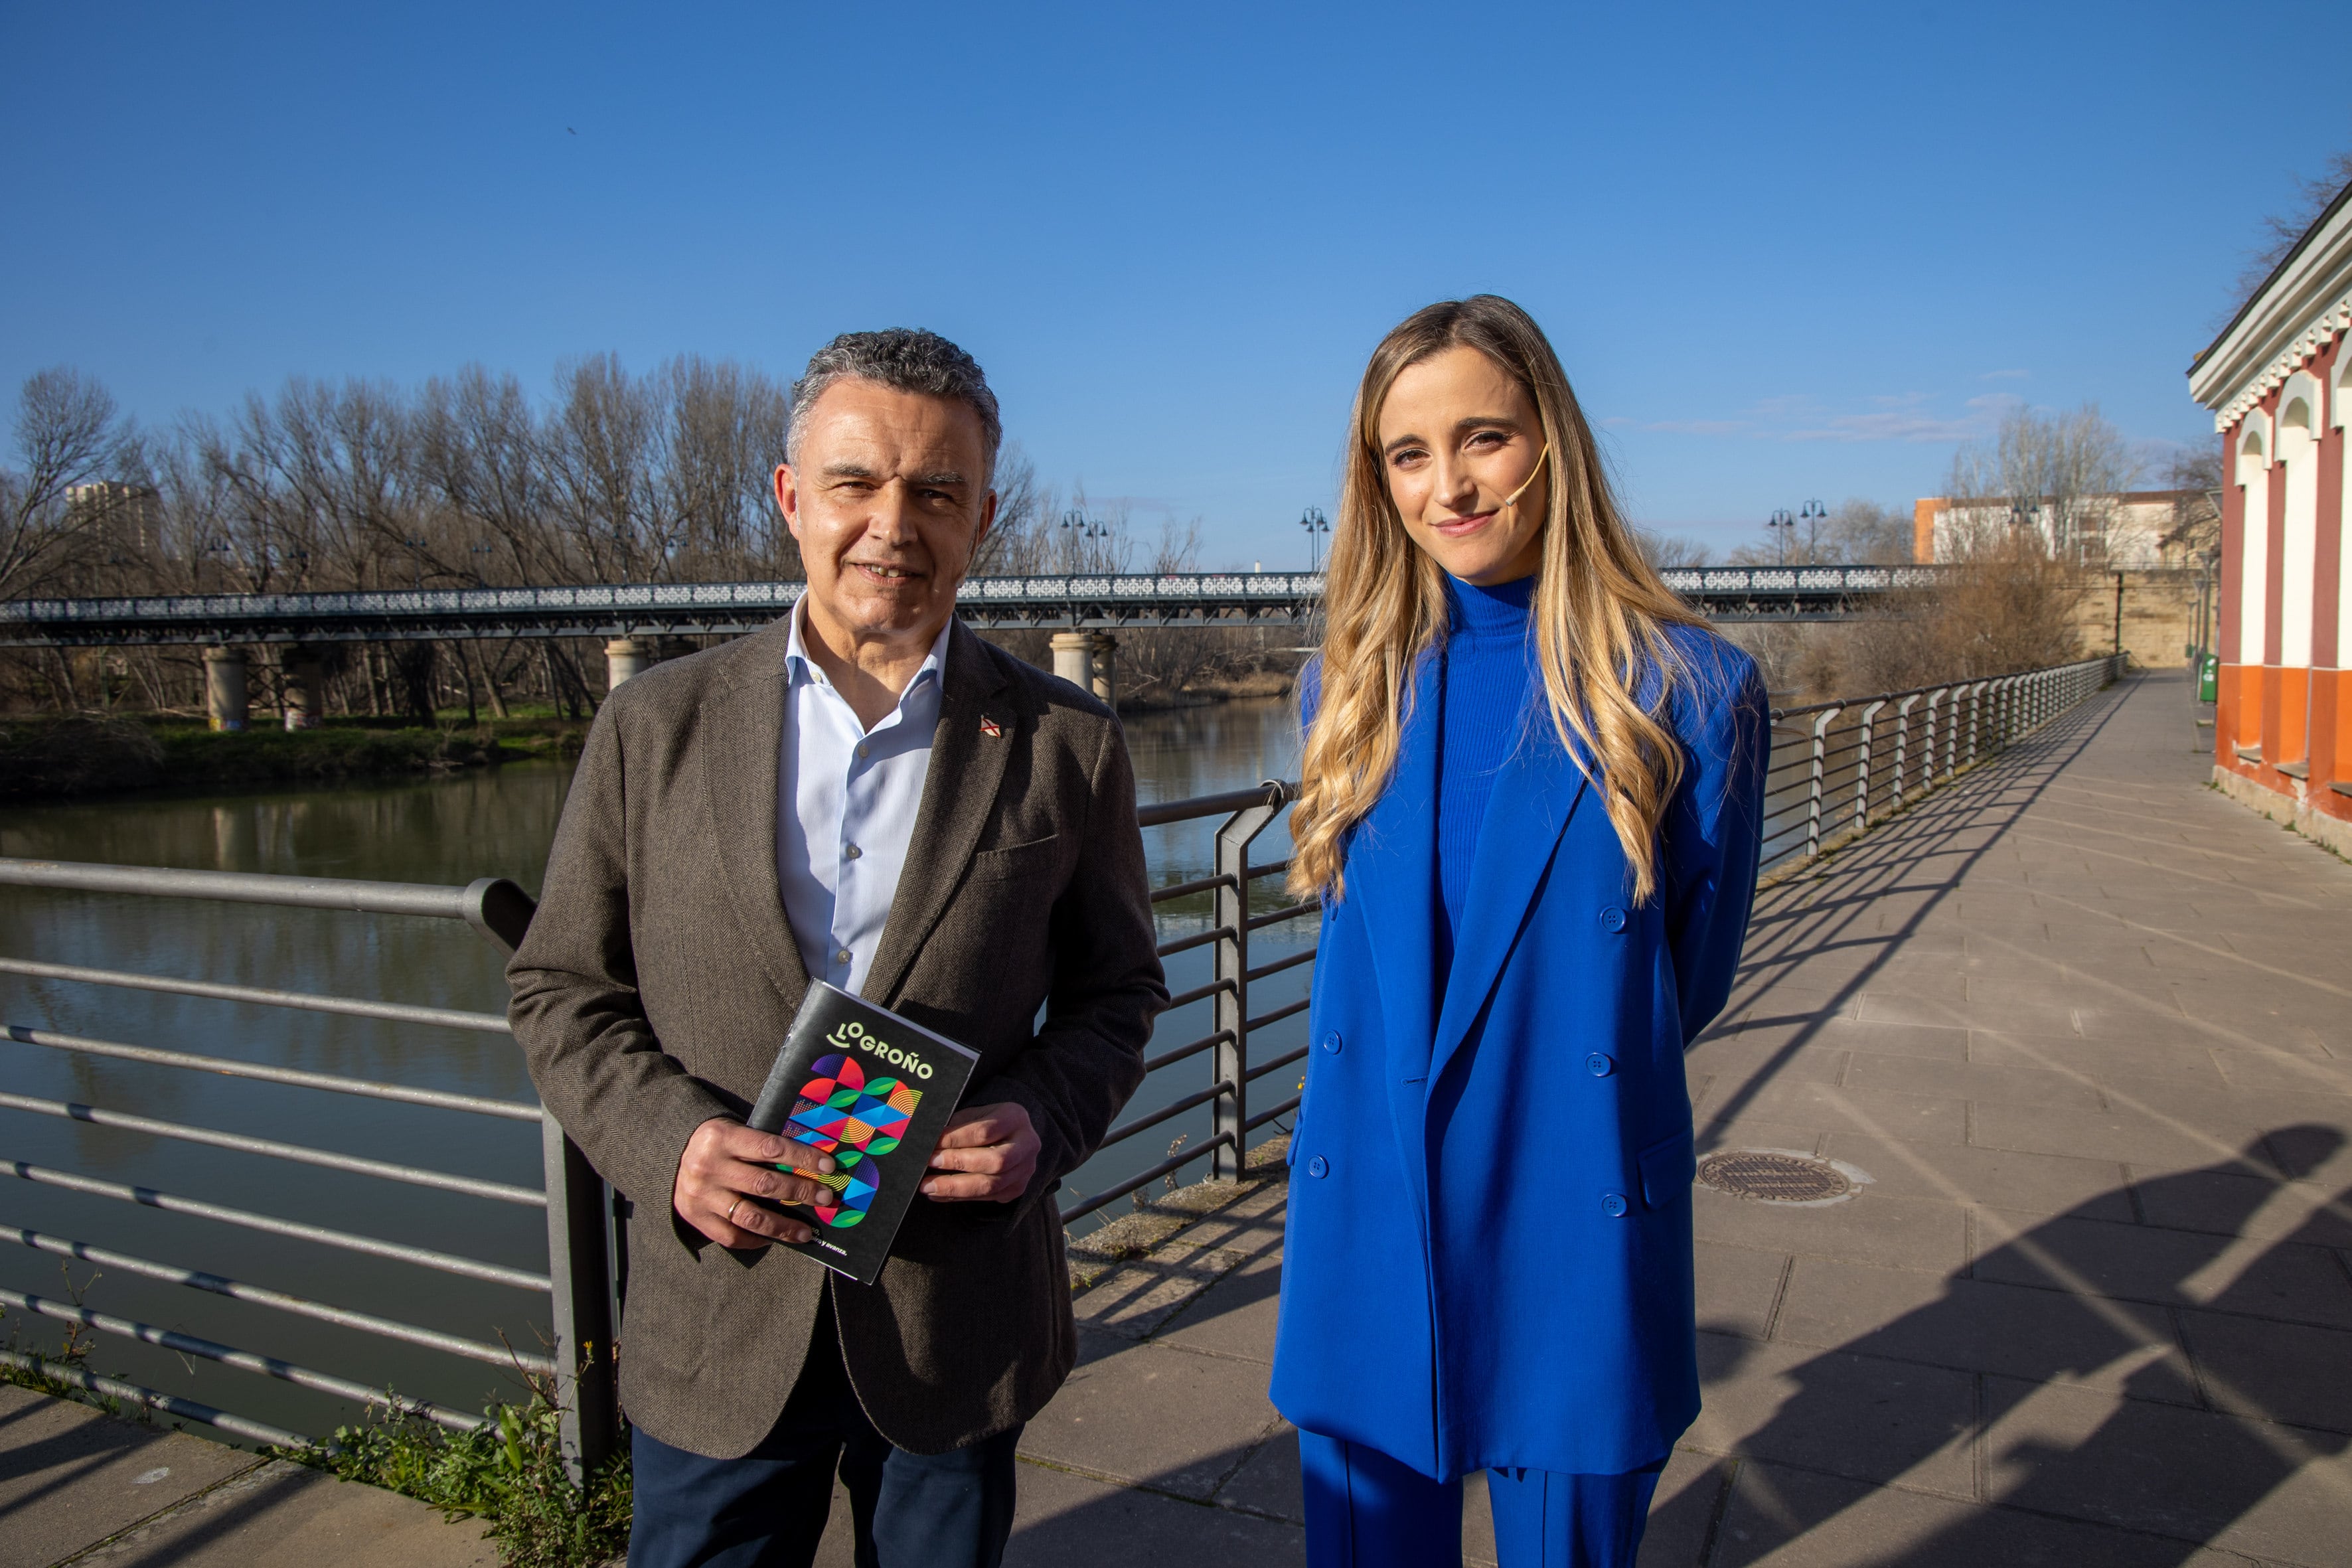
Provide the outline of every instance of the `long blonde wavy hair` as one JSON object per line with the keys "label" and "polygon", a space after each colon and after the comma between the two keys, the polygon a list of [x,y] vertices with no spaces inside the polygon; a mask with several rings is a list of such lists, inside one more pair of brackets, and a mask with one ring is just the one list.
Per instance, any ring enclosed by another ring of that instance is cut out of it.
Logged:
{"label": "long blonde wavy hair", "polygon": [[1562,743],[1599,789],[1628,863],[1636,904],[1656,892],[1656,827],[1682,776],[1683,760],[1671,731],[1658,718],[1679,670],[1663,627],[1699,620],[1657,577],[1622,517],[1590,429],[1551,344],[1523,309],[1496,295],[1426,306],[1392,330],[1373,352],[1356,397],[1341,502],[1329,557],[1319,703],[1305,744],[1301,794],[1291,818],[1294,850],[1287,884],[1297,896],[1342,897],[1346,837],[1384,793],[1396,767],[1415,661],[1447,631],[1443,568],[1410,538],[1389,489],[1377,425],[1389,391],[1402,371],[1457,345],[1477,349],[1523,386],[1541,416],[1548,496],[1532,618],[1550,718]]}

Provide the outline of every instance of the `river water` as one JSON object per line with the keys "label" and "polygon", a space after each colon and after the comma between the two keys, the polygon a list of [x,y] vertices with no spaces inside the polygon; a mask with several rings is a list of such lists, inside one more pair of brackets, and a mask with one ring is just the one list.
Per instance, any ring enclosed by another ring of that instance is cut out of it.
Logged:
{"label": "river water", "polygon": [[[196,1335],[468,1410],[521,1392],[513,1373],[109,1268],[14,1245],[33,1230],[468,1337],[542,1350],[548,1331],[544,1297],[107,1198],[8,1178],[0,1198],[0,1286]],[[438,780],[227,795],[160,795],[86,805],[11,808],[0,816],[0,856],[456,885],[504,875],[536,893],[570,775],[562,764],[520,764]],[[457,922],[29,889],[0,889],[0,952],[18,958],[481,1011],[503,1011],[502,956]],[[542,1211],[13,1109],[0,1109],[0,1178],[20,1162],[536,1271],[547,1267]],[[0,1040],[0,1089],[534,1187],[541,1181],[535,1125],[102,1058]],[[0,974],[0,1023],[511,1100],[535,1098],[508,1036],[333,1016]],[[1264,700],[1132,716],[1127,727],[1143,802],[1162,802],[1297,774],[1295,716],[1286,701]],[[299,1431],[324,1435],[356,1411],[331,1396],[134,1341],[100,1334],[89,1367]],[[1206,1136],[1208,1111],[1201,1107],[1107,1152],[1070,1178],[1072,1192],[1095,1192]],[[1149,829],[1145,841],[1155,886],[1208,875],[1213,821]],[[1207,1086],[1210,1058],[1201,1055],[1156,1073],[1124,1114],[1133,1117]],[[1313,941],[1314,921],[1304,918],[1253,933],[1251,963],[1265,963]],[[54,1351],[61,1325],[11,1309],[0,1321],[0,1342]],[[1160,1051],[1210,1031],[1208,1003],[1163,1016],[1152,1049]],[[1209,900],[1202,895],[1160,906],[1163,941],[1206,929]],[[1252,987],[1253,1015],[1305,995],[1309,965]],[[1266,1060],[1304,1042],[1304,1015],[1271,1026],[1253,1040],[1253,1059]],[[1169,960],[1173,992],[1210,977],[1210,947]],[[1288,1099],[1297,1080],[1286,1068],[1252,1086],[1256,1105]],[[1252,850],[1259,862],[1289,853],[1279,821]],[[1255,899],[1262,910],[1286,902],[1270,878]]]}

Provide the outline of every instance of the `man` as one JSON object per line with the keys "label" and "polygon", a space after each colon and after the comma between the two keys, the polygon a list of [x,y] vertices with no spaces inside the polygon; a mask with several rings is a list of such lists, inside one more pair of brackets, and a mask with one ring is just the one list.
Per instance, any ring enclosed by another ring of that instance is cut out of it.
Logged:
{"label": "man", "polygon": [[[514,1027],[546,1104],[630,1205],[620,1393],[635,1427],[632,1567],[810,1562],[826,1521],[835,1468],[853,1500],[860,1564],[995,1564],[1012,1527],[1014,1443],[1073,1365],[1076,1342],[1054,1187],[1089,1154],[1142,1076],[1141,1049],[1167,994],[1155,946],[1129,764],[1117,721],[1100,702],[980,641],[952,616],[956,588],[993,519],[998,407],[975,362],[933,333],[846,333],[815,355],[797,386],[775,495],[806,565],[807,593],[784,624],[642,674],[613,692],[591,731],[554,843],[539,913],[509,968]],[[805,1149],[741,1124],[813,976],[860,994],[977,1051],[982,1059],[875,1287],[861,1287],[771,1243],[811,1235],[782,1208],[819,1189],[772,1166]]]}

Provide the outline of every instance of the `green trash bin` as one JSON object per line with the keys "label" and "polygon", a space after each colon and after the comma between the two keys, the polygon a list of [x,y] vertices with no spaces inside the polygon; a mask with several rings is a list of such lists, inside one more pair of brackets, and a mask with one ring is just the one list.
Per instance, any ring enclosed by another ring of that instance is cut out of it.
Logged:
{"label": "green trash bin", "polygon": [[2199,661],[2198,699],[2200,702],[2212,703],[2218,700],[2219,654],[2208,653]]}

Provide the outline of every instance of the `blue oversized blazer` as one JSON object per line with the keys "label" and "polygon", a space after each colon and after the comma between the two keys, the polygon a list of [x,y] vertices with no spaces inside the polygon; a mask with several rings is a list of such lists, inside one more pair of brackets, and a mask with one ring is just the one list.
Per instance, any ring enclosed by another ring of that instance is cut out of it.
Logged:
{"label": "blue oversized blazer", "polygon": [[1752,660],[1710,632],[1676,626],[1669,634],[1683,667],[1665,715],[1684,751],[1685,774],[1661,826],[1660,895],[1636,906],[1624,855],[1603,805],[1540,709],[1495,781],[1441,1007],[1434,963],[1439,665],[1422,659],[1395,776],[1346,847],[1344,896],[1325,908],[1310,1016],[1309,1071],[1296,1131],[1272,1399],[1297,1426],[1370,1446],[1437,1479],[1491,1466],[1615,1475],[1662,1460],[1697,1411],[1691,1197],[1696,1156],[1683,1051],[1727,999],[1755,886],[1769,733],[1767,701]]}

